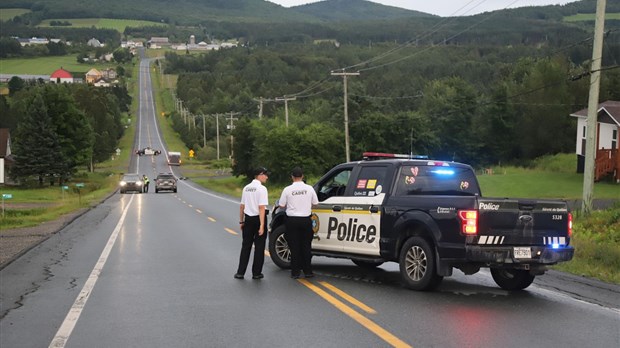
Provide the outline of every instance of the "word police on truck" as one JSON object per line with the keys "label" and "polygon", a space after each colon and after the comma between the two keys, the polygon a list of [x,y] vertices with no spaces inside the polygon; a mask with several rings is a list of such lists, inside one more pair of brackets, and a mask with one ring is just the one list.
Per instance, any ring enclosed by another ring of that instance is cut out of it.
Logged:
{"label": "word police on truck", "polygon": [[[364,153],[365,160],[340,164],[324,175],[314,186],[320,202],[312,214],[314,237],[312,245],[312,255],[351,259],[359,267],[376,267],[385,262],[398,262],[403,285],[413,290],[429,290],[437,287],[445,276],[450,276],[456,267],[469,276],[484,267],[490,268],[493,279],[502,288],[508,290],[520,290],[529,286],[537,275],[544,274],[548,266],[572,259],[574,250],[570,243],[572,228],[572,217],[565,201],[482,197],[474,171],[471,166],[459,163],[410,158],[406,155],[375,153]],[[269,249],[272,260],[281,268],[290,268],[290,255],[285,237],[284,211],[275,205],[270,226]]]}

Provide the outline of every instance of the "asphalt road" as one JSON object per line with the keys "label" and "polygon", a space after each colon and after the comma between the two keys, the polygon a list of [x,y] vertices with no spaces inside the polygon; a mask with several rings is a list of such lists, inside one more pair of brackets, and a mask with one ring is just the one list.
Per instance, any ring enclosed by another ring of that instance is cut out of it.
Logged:
{"label": "asphalt road", "polygon": [[[267,256],[262,280],[234,279],[241,242],[238,226],[238,199],[222,196],[197,187],[188,181],[179,181],[178,193],[154,193],[153,183],[148,194],[116,194],[0,271],[0,347],[382,347],[386,346],[443,347],[620,347],[620,287],[560,273],[552,272],[540,277],[526,291],[510,292],[498,288],[486,271],[468,277],[457,271],[434,292],[413,292],[399,286],[397,264],[385,264],[373,271],[363,270],[347,260],[313,258],[316,278],[293,280],[286,271],[278,269]],[[157,128],[147,63],[143,60],[140,70],[140,88],[139,131],[136,136],[137,147],[165,148]],[[156,173],[175,169],[167,167],[165,153],[159,156],[134,156],[129,169],[153,178]]]}

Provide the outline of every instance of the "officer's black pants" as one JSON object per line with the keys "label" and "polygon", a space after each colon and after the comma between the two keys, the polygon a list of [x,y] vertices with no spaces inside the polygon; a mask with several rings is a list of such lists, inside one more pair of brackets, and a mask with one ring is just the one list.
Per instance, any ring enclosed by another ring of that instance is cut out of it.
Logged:
{"label": "officer's black pants", "polygon": [[286,220],[286,228],[285,237],[289,246],[291,254],[291,274],[294,276],[300,275],[300,271],[303,270],[305,275],[312,274],[311,259],[311,245],[313,237],[312,222],[310,217],[294,217],[288,216]]}
{"label": "officer's black pants", "polygon": [[246,271],[249,260],[252,247],[254,243],[254,257],[252,267],[252,272],[253,276],[261,274],[264,262],[264,252],[267,232],[265,226],[264,229],[263,235],[259,236],[258,231],[260,227],[260,221],[259,216],[251,216],[245,215],[245,222],[242,229],[242,246],[240,254],[239,263],[237,274],[244,275]]}

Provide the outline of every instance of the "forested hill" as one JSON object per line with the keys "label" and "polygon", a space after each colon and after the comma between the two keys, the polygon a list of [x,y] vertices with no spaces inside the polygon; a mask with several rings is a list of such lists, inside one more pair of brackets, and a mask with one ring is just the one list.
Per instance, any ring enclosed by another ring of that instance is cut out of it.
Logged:
{"label": "forested hill", "polygon": [[402,9],[403,8],[382,5],[374,2],[362,0],[328,0],[292,7],[293,10],[327,21],[356,20],[365,20],[388,19],[411,17],[434,17],[434,15],[422,12]]}
{"label": "forested hill", "polygon": [[205,21],[256,22],[318,22],[326,19],[333,20],[369,20],[422,16],[432,17],[432,15],[410,10],[382,5],[363,0],[327,0],[316,4],[291,8],[286,8],[265,0],[176,0],[172,2],[168,0],[108,0],[104,1],[88,0],[81,1],[63,0],[3,0],[1,7],[24,8],[31,8],[38,19],[100,17],[138,19],[184,24],[195,24]]}

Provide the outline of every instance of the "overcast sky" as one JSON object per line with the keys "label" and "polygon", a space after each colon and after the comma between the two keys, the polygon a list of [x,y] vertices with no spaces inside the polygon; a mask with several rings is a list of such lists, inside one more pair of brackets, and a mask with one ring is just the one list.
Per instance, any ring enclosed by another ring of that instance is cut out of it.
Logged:
{"label": "overcast sky", "polygon": [[[462,16],[471,15],[487,11],[509,8],[527,6],[539,6],[557,4],[564,4],[577,1],[578,0],[371,0],[373,2],[391,6],[424,12],[442,16]],[[268,1],[288,7],[317,2],[317,0],[268,0]]]}

